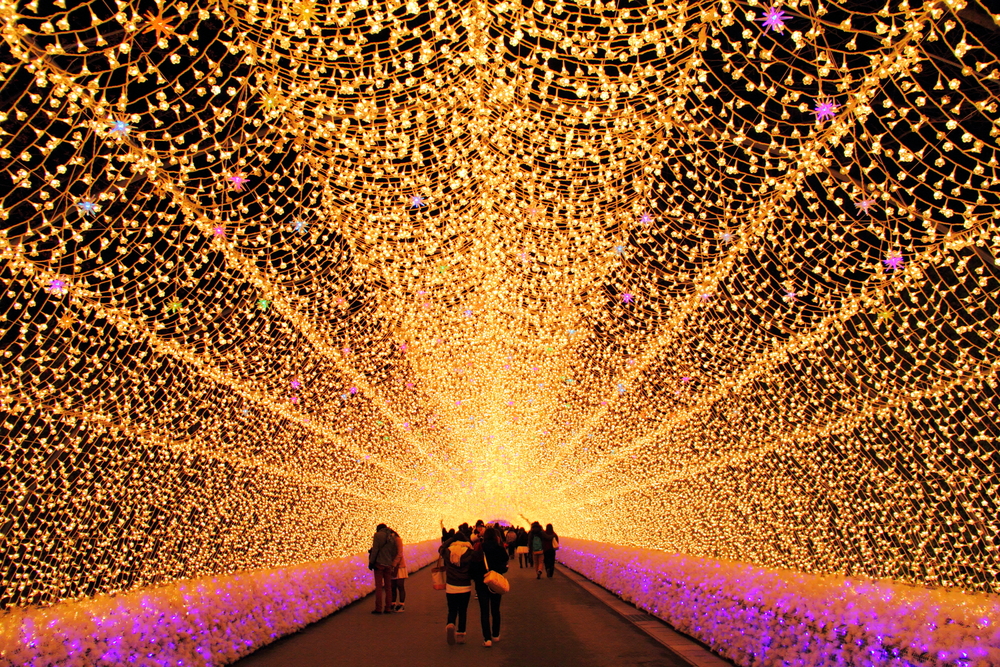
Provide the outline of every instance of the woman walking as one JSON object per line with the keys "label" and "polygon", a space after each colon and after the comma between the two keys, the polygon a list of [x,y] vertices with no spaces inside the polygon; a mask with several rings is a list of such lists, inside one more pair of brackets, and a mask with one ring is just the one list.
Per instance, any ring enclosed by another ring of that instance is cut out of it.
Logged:
{"label": "woman walking", "polygon": [[528,534],[528,545],[531,551],[532,559],[535,565],[537,579],[540,579],[542,575],[544,548],[544,532],[537,521],[532,523],[531,528]]}
{"label": "woman walking", "polygon": [[[397,550],[397,555],[393,566],[394,568],[391,583],[392,587],[391,592],[391,604],[388,609],[395,612],[400,613],[405,611],[405,601],[406,595],[405,586],[405,582],[408,577],[407,568],[403,552],[403,543],[401,538],[397,533],[395,535]],[[398,594],[399,601],[397,604],[397,595]]]}
{"label": "woman walking", "polygon": [[558,547],[558,536],[555,532],[551,523],[547,524],[542,536],[544,567],[548,578],[552,578],[554,573],[556,550]]}
{"label": "woman walking", "polygon": [[522,528],[518,528],[517,532],[516,547],[516,552],[518,555],[519,566],[523,569],[526,563],[530,567],[531,561],[530,549],[528,545],[528,536],[526,531]]}
{"label": "woman walking", "polygon": [[446,636],[448,644],[465,644],[467,612],[472,590],[472,582],[470,572],[470,565],[476,553],[473,549],[465,532],[460,529],[454,537],[440,546],[439,553],[445,558],[446,568],[446,594],[448,609]]}
{"label": "woman walking", "polygon": [[507,551],[501,542],[499,534],[496,529],[490,528],[483,533],[482,547],[472,565],[472,577],[475,584],[481,615],[481,623],[484,639],[483,647],[490,647],[500,639],[500,626],[501,622],[500,607],[502,596],[491,591],[484,581],[485,574],[491,570],[503,575],[507,572],[509,559]]}

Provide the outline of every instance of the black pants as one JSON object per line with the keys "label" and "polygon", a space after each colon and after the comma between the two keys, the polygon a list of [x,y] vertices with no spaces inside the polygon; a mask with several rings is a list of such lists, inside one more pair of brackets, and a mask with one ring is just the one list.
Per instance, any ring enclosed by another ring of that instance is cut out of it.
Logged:
{"label": "black pants", "polygon": [[[500,611],[500,604],[503,596],[491,592],[489,588],[483,583],[476,582],[476,589],[481,615],[481,623],[485,642],[495,637],[499,637],[501,620]],[[492,625],[491,622],[491,613],[492,615]]]}
{"label": "black pants", "polygon": [[549,578],[553,577],[555,564],[555,559],[556,553],[555,549],[551,549],[544,551],[543,561],[545,570]]}
{"label": "black pants", "polygon": [[463,633],[466,631],[467,615],[467,610],[471,596],[471,592],[463,593],[446,593],[448,609],[448,624],[456,623],[457,617],[457,632]]}

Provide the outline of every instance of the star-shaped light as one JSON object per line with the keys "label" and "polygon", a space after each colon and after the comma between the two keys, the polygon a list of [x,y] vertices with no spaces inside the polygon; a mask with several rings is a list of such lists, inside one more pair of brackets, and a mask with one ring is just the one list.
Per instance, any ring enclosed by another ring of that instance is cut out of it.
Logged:
{"label": "star-shaped light", "polygon": [[699,294],[699,299],[703,302],[705,302],[711,299],[713,295],[710,293],[703,293]]}
{"label": "star-shaped light", "polygon": [[892,253],[887,258],[882,261],[888,270],[896,270],[902,267],[904,263],[903,256],[899,253]]}
{"label": "star-shaped light", "polygon": [[408,349],[408,346],[406,342],[399,344],[398,348],[401,352],[405,353]]}
{"label": "star-shaped light", "polygon": [[727,231],[720,234],[720,238],[723,242],[727,244],[732,242],[735,236],[731,232]]}
{"label": "star-shaped light", "polygon": [[93,201],[89,200],[82,200],[76,204],[82,215],[87,216],[93,216],[96,211],[96,205]]}
{"label": "star-shaped light", "polygon": [[245,184],[247,184],[249,180],[244,176],[242,172],[231,174],[227,179],[230,183],[232,190],[238,192],[242,192]]}
{"label": "star-shaped light", "polygon": [[298,404],[300,399],[299,398],[299,397],[294,395],[290,397],[290,401],[294,404]]}
{"label": "star-shaped light", "polygon": [[633,303],[633,294],[625,292],[627,293],[621,293],[620,297],[623,304],[628,304]]}
{"label": "star-shaped light", "polygon": [[465,309],[463,313],[465,317],[472,317],[474,313],[471,309]]}
{"label": "star-shaped light", "polygon": [[175,299],[170,301],[167,305],[167,311],[171,313],[175,313],[179,311],[182,306],[181,301]]}
{"label": "star-shaped light", "polygon": [[786,301],[793,302],[797,300],[797,292],[790,290],[785,290],[782,298]]}
{"label": "star-shaped light", "polygon": [[213,228],[213,234],[217,237],[225,237],[226,231],[224,226],[218,225]]}
{"label": "star-shaped light", "polygon": [[351,354],[352,352],[351,348],[347,347],[346,347],[342,349],[342,351],[343,355],[347,356]]}
{"label": "star-shaped light", "polygon": [[875,206],[876,202],[875,199],[867,198],[855,203],[856,208],[857,207],[860,212],[866,213],[870,213],[872,208]]}
{"label": "star-shaped light", "polygon": [[625,386],[622,382],[617,384],[617,389],[619,394],[624,394],[625,392]]}
{"label": "star-shaped light", "polygon": [[49,293],[56,294],[63,294],[68,291],[68,282],[62,279],[54,279],[50,280],[46,289]]}
{"label": "star-shaped light", "polygon": [[157,42],[164,38],[173,35],[174,27],[169,21],[164,18],[161,7],[159,14],[155,15],[150,12],[145,15],[147,25],[142,32],[145,33],[155,31]]}
{"label": "star-shaped light", "polygon": [[130,124],[123,120],[109,121],[109,133],[115,135],[120,140],[125,138],[130,132]]}
{"label": "star-shaped light", "polygon": [[357,387],[356,386],[352,386],[349,390],[349,393],[352,395],[356,395],[358,391]]}
{"label": "star-shaped light", "polygon": [[639,217],[639,222],[644,225],[649,225],[653,220],[652,216],[648,213],[644,213]]}
{"label": "star-shaped light", "polygon": [[813,113],[816,117],[816,122],[821,122],[832,119],[835,117],[840,105],[836,103],[830,98],[824,98],[816,101]]}
{"label": "star-shaped light", "polygon": [[268,309],[271,303],[268,299],[261,298],[256,301],[257,308],[263,311]]}
{"label": "star-shaped light", "polygon": [[624,250],[624,246],[622,245],[617,245],[614,247],[614,251],[617,255],[621,256],[623,254]]}
{"label": "star-shaped light", "polygon": [[786,28],[784,21],[789,16],[779,8],[772,6],[759,18],[765,28],[765,31],[770,30],[780,33]]}
{"label": "star-shaped light", "polygon": [[297,389],[301,388],[302,384],[301,380],[297,378],[291,380],[290,385],[292,389]]}
{"label": "star-shaped light", "polygon": [[878,318],[879,322],[888,320],[892,320],[893,315],[892,311],[888,310],[883,310],[878,313]]}
{"label": "star-shaped light", "polygon": [[307,226],[306,222],[301,220],[297,220],[293,222],[293,227],[294,231],[299,232],[306,230]]}
{"label": "star-shaped light", "polygon": [[423,197],[419,195],[415,195],[410,198],[411,208],[419,208],[425,206],[425,201]]}
{"label": "star-shaped light", "polygon": [[72,325],[76,321],[73,315],[69,313],[67,313],[60,317],[58,321],[58,325],[63,328],[66,328]]}

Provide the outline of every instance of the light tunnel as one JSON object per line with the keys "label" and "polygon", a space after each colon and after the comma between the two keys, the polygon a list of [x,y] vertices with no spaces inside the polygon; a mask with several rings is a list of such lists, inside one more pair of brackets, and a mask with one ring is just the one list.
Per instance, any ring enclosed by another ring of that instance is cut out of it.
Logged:
{"label": "light tunnel", "polygon": [[[386,522],[431,560],[440,526],[481,519],[552,522],[564,538],[563,561],[743,665],[1000,665],[997,378],[1000,361],[997,246],[1000,241],[1000,12],[986,0],[909,2],[552,0],[370,2],[327,0],[0,0],[0,280],[0,487],[2,491],[0,665],[158,664],[134,647],[155,638],[158,657],[223,665],[272,639],[244,627],[249,644],[233,647],[213,638],[227,628],[210,588],[230,586],[232,613],[295,630],[293,620],[261,620],[261,576],[287,596],[326,577],[356,577],[354,559],[368,549],[375,524]],[[156,607],[148,630],[108,644],[114,618],[138,617]],[[163,620],[196,607],[204,616],[197,632]],[[368,590],[330,594],[324,614]]]}

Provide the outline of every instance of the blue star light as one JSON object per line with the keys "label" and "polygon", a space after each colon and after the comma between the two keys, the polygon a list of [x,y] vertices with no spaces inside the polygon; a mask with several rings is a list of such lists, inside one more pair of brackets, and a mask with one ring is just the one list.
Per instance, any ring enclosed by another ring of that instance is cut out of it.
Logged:
{"label": "blue star light", "polygon": [[418,195],[415,195],[410,198],[411,204],[411,208],[418,208],[424,206],[425,202],[422,196]]}
{"label": "blue star light", "polygon": [[620,245],[618,245],[614,247],[614,249],[615,253],[620,256],[623,254],[624,250],[624,246]]}
{"label": "blue star light", "polygon": [[83,200],[76,204],[79,209],[84,216],[93,216],[96,211],[96,205],[93,201],[89,200]]}
{"label": "blue star light", "polygon": [[308,225],[305,221],[299,220],[295,220],[293,224],[294,231],[301,232],[305,231]]}
{"label": "blue star light", "polygon": [[110,125],[109,133],[114,134],[120,139],[124,139],[130,132],[130,124],[122,120],[112,121]]}

